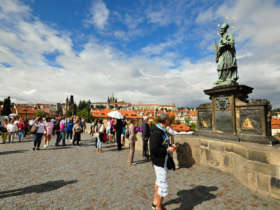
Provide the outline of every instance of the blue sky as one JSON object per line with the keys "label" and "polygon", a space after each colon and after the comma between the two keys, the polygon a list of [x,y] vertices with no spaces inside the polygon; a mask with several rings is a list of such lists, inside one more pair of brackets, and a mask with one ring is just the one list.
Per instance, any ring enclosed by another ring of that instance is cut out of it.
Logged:
{"label": "blue sky", "polygon": [[113,93],[120,99],[137,103],[175,103],[179,106],[194,106],[208,102],[208,97],[203,94],[203,89],[211,88],[217,77],[213,42],[218,39],[217,33],[217,24],[227,22],[236,29],[229,29],[235,36],[240,78],[239,82],[255,88],[252,98],[266,98],[271,101],[274,106],[280,106],[280,89],[278,83],[280,76],[279,70],[280,60],[280,30],[277,26],[280,18],[280,10],[279,1],[273,0],[222,1],[202,0],[198,1],[176,0],[161,1],[147,0],[120,0],[116,1],[102,0],[0,0],[0,99],[9,95],[17,102],[53,103],[64,100],[68,95],[73,94],[77,100],[89,98],[93,101],[103,101]]}

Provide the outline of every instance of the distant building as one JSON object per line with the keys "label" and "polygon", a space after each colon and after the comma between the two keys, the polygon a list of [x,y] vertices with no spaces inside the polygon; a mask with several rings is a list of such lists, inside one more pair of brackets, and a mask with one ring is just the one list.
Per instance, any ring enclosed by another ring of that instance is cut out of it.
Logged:
{"label": "distant building", "polygon": [[133,104],[132,107],[132,109],[137,110],[153,110],[157,111],[161,110],[170,111],[176,111],[176,107],[175,104],[168,105],[152,104]]}
{"label": "distant building", "polygon": [[131,109],[132,104],[128,102],[121,101],[119,102],[114,102],[109,104],[109,108],[119,109],[123,110],[127,110]]}
{"label": "distant building", "polygon": [[107,102],[93,102],[95,103],[91,103],[91,108],[94,109],[103,109],[108,108],[108,106]]}
{"label": "distant building", "polygon": [[56,107],[57,106],[56,108],[57,112],[58,115],[63,115],[63,108],[61,103],[57,103]]}
{"label": "distant building", "polygon": [[271,122],[272,136],[280,135],[280,118],[274,117],[272,117]]}
{"label": "distant building", "polygon": [[62,107],[63,109],[63,115],[65,115],[69,113],[72,115],[75,115],[77,110],[77,107],[75,103],[74,102],[74,96],[72,95],[71,95],[69,100],[67,96],[64,106]]}
{"label": "distant building", "polygon": [[19,105],[15,105],[14,107],[15,109],[15,113],[20,117],[25,120],[29,120],[34,118],[36,117],[36,113],[39,111],[37,110],[32,107],[24,106],[20,105],[19,107]]}
{"label": "distant building", "polygon": [[175,119],[176,120],[181,122],[179,123],[185,123],[185,119],[189,119],[190,121],[188,122],[192,123],[195,123],[196,125],[197,121],[197,113],[196,109],[182,109],[177,111],[177,115]]}
{"label": "distant building", "polygon": [[[108,116],[108,113],[114,110],[112,109],[97,109],[95,110],[91,110],[91,113],[94,118],[99,119],[110,118],[110,116]],[[139,114],[138,115],[136,111],[132,110],[119,110],[120,113],[127,119],[142,119],[142,118]]]}
{"label": "distant building", "polygon": [[107,104],[109,104],[118,102],[117,98],[112,95],[112,96],[107,98]]}

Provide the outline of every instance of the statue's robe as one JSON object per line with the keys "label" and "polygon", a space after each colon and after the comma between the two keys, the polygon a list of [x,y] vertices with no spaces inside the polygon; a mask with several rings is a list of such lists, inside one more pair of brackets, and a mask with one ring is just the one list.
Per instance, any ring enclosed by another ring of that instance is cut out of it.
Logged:
{"label": "statue's robe", "polygon": [[224,33],[221,38],[219,42],[217,55],[218,57],[218,62],[217,66],[218,74],[219,79],[218,82],[236,82],[238,79],[237,65],[236,58],[236,53],[234,45],[234,39],[232,35],[228,33]]}

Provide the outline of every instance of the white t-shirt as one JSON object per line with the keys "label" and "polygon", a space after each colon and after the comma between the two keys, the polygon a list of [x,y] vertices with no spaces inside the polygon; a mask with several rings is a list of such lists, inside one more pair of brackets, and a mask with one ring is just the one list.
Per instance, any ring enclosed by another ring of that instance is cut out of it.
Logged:
{"label": "white t-shirt", "polygon": [[13,123],[14,124],[8,123],[7,128],[8,132],[17,132],[18,129],[17,124]]}
{"label": "white t-shirt", "polygon": [[13,130],[14,127],[13,124],[9,123],[8,122],[7,127],[8,132],[16,132],[14,131]]}
{"label": "white t-shirt", "polygon": [[45,123],[43,123],[45,122],[41,123],[40,122],[36,124],[37,128],[38,126],[37,133],[44,133],[45,129],[44,131]]}

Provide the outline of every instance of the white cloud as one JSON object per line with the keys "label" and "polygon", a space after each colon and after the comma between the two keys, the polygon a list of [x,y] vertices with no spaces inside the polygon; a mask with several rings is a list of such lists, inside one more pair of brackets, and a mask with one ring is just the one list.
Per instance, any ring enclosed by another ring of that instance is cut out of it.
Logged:
{"label": "white cloud", "polygon": [[195,21],[197,23],[206,23],[215,18],[215,15],[212,8],[208,9],[207,10],[200,13],[198,15]]}
{"label": "white cloud", "polygon": [[[0,5],[1,11],[2,9],[1,15],[7,14],[7,13],[15,15],[23,15],[25,16],[31,11],[30,8],[21,3],[20,1],[16,0],[8,0],[10,1],[4,0],[0,0]],[[5,17],[8,18],[9,18],[9,16]]]}
{"label": "white cloud", "polygon": [[163,42],[157,45],[149,45],[143,48],[142,47],[142,52],[148,55],[157,55],[162,53],[165,49],[169,47],[174,46],[174,43],[171,41],[166,41],[168,42]]}
{"label": "white cloud", "polygon": [[[80,52],[74,51],[70,37],[32,17],[31,11],[28,7],[20,9],[22,5],[16,1],[10,1],[15,4],[10,6],[17,15],[11,16],[10,9],[3,8],[0,12],[0,17],[8,17],[8,24],[0,23],[0,62],[9,63],[11,67],[0,66],[0,98],[10,96],[19,102],[31,102],[52,103],[63,101],[70,93],[74,95],[76,100],[89,98],[93,101],[106,100],[107,96],[112,94],[135,103],[139,102],[148,103],[175,103],[180,106],[184,105],[195,106],[201,103],[209,102],[208,97],[203,93],[203,89],[211,88],[217,78],[216,67],[213,57],[205,58],[192,63],[188,57],[178,61],[178,55],[168,51],[169,47],[174,47],[174,43],[180,43],[181,39],[175,40],[170,39],[158,45],[148,45],[135,55],[127,55],[107,44],[102,44],[97,40],[91,39],[83,46]],[[279,97],[280,87],[278,83],[280,76],[279,52],[277,55],[278,38],[264,32],[263,36],[269,36],[270,42],[265,41],[260,43],[257,32],[252,34],[246,46],[240,46],[237,52],[240,78],[240,83],[249,85],[255,88],[254,96],[258,98],[267,98],[275,104],[280,104]],[[246,22],[253,22],[252,28],[262,27],[261,23],[252,21],[248,20],[239,22],[239,30],[235,32],[238,38],[237,44],[243,40],[242,30],[247,26]],[[44,53],[59,52],[55,60],[58,67],[50,66],[45,59]],[[265,13],[265,9],[273,7],[267,2],[268,6],[257,9],[260,14]],[[230,9],[239,14],[238,3]],[[222,6],[217,12],[222,16],[224,10]],[[121,31],[115,36],[125,36]],[[275,48],[270,48],[270,43],[274,43]],[[271,14],[278,17],[276,11]],[[174,70],[174,61],[178,62]],[[273,31],[270,25],[267,30]],[[28,16],[32,20],[23,18]],[[256,16],[252,15],[253,21]],[[146,55],[154,55],[152,57]]]}
{"label": "white cloud", "polygon": [[34,89],[32,89],[30,90],[22,91],[23,94],[28,95],[32,95],[38,90]]}
{"label": "white cloud", "polygon": [[128,40],[128,36],[126,32],[124,31],[119,30],[114,32],[114,36],[118,39],[124,40]]}
{"label": "white cloud", "polygon": [[236,27],[238,34],[238,39],[242,41],[243,40],[249,39],[257,45],[261,47],[271,45],[269,46],[274,46],[280,42],[280,28],[278,27],[279,23],[280,13],[280,6],[276,4],[276,1],[272,0],[267,1],[257,0],[248,0],[245,2],[241,0],[238,0],[233,7],[226,4],[220,7],[217,11],[217,15],[222,17],[227,15],[237,18]]}
{"label": "white cloud", "polygon": [[96,26],[98,28],[102,30],[103,30],[106,24],[109,17],[109,14],[110,12],[103,1],[101,0],[96,0],[95,2],[94,0],[90,11],[91,15],[91,20],[90,22]]}
{"label": "white cloud", "polygon": [[186,2],[187,1],[175,0],[170,0],[166,2],[160,1],[153,4],[146,9],[146,15],[149,22],[161,26],[166,26],[170,24],[175,24],[178,26],[182,26],[183,24],[186,20],[186,14],[190,19],[191,17],[191,9],[192,5],[196,2],[192,1]]}

